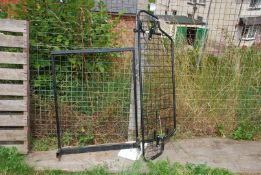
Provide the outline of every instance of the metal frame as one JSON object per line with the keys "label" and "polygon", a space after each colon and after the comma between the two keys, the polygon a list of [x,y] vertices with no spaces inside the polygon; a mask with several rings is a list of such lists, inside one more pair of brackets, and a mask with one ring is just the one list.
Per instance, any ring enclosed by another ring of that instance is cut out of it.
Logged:
{"label": "metal frame", "polygon": [[[136,81],[135,56],[135,49],[133,48],[103,48],[102,49],[98,49],[76,50],[71,50],[53,51],[50,53],[52,62],[52,77],[53,83],[54,103],[55,109],[56,127],[58,146],[58,150],[56,156],[60,159],[62,155],[71,154],[83,153],[88,152],[93,152],[111,150],[116,150],[132,148],[139,148],[138,129],[137,108],[137,96]],[[62,147],[61,134],[60,117],[59,113],[58,96],[57,92],[56,75],[56,66],[55,57],[58,56],[87,53],[108,53],[111,52],[132,52],[133,58],[132,56],[133,62],[133,74],[134,92],[135,124],[136,130],[135,132],[136,138],[134,142],[126,143],[104,144],[98,145],[94,145],[83,147],[78,147],[64,148]]]}
{"label": "metal frame", "polygon": [[[56,122],[57,134],[58,145],[57,158],[61,158],[62,155],[68,154],[72,154],[90,152],[125,149],[132,148],[140,148],[140,142],[144,159],[146,160],[145,149],[145,144],[154,144],[161,149],[158,153],[149,158],[154,159],[158,157],[163,152],[165,143],[169,138],[175,134],[176,130],[176,108],[175,79],[174,56],[174,43],[172,38],[161,28],[160,23],[158,17],[146,11],[142,10],[137,13],[137,28],[133,31],[138,34],[137,41],[138,39],[137,57],[138,63],[136,63],[135,52],[135,48],[104,48],[98,49],[76,50],[51,51],[52,67],[52,75],[53,83],[54,101]],[[107,53],[110,52],[132,52],[133,55],[132,60],[134,95],[135,126],[136,128],[135,134],[136,138],[134,142],[126,143],[104,144],[98,145],[94,145],[83,147],[63,148],[61,141],[61,132],[59,110],[57,90],[56,80],[55,57],[60,56],[76,54],[91,53]],[[147,15],[153,19],[153,25],[150,29],[149,35],[149,39],[156,35],[163,35],[167,37],[170,42],[171,52],[171,61],[172,65],[171,68],[171,72],[173,99],[173,128],[169,131],[163,136],[159,136],[154,133],[154,139],[145,139],[143,105],[143,77],[141,57],[141,34],[146,32],[142,28],[141,14]],[[141,139],[139,139],[138,116],[138,95],[140,99],[140,112],[141,120],[140,118],[141,126]],[[139,82],[140,93],[137,94],[137,82]],[[154,28],[156,28],[162,33],[156,33]],[[138,72],[136,72],[136,65],[138,65]]]}
{"label": "metal frame", "polygon": [[[145,150],[145,143],[149,143],[148,144],[156,142],[156,146],[160,146],[161,151],[150,158],[150,159],[154,159],[161,155],[164,149],[165,140],[166,142],[170,137],[174,135],[176,131],[176,103],[175,82],[175,77],[174,56],[174,42],[172,38],[161,28],[159,18],[145,10],[142,10],[137,13],[137,27],[135,30],[138,36],[137,38],[138,42],[138,47],[139,75],[140,101],[141,101],[140,105],[141,111],[141,132],[142,138],[141,142],[142,146],[142,151],[144,159],[146,159]],[[155,134],[154,139],[146,140],[145,137],[144,125],[143,104],[143,94],[142,96],[143,88],[143,83],[142,85],[143,79],[142,81],[143,76],[142,72],[141,51],[141,34],[146,32],[142,30],[142,24],[141,17],[142,13],[150,17],[152,17],[156,25],[152,27],[157,27],[161,33],[149,33],[149,38],[153,37],[153,35],[159,35],[163,34],[165,36],[170,40],[171,44],[171,49],[172,69],[172,75],[173,101],[173,126],[174,126],[170,132],[166,135],[164,137],[160,137]]]}

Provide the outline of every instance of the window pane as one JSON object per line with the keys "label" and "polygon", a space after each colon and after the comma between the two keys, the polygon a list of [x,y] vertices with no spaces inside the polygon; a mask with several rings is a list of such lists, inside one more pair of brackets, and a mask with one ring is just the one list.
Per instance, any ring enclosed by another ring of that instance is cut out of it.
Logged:
{"label": "window pane", "polygon": [[257,30],[257,26],[251,26],[249,31],[248,38],[255,38]]}

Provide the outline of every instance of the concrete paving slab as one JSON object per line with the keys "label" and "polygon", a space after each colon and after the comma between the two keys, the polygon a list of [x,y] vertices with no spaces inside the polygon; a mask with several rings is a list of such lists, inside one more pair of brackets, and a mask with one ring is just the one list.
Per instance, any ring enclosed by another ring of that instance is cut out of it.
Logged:
{"label": "concrete paving slab", "polygon": [[180,140],[173,142],[167,144],[163,155],[158,158],[158,160],[167,159],[173,162],[188,163],[199,164],[206,163],[212,167],[225,168],[230,170],[234,172],[257,173],[261,173],[261,142],[240,141],[236,141],[227,139],[219,138],[203,138],[199,139],[192,139]]}
{"label": "concrete paving slab", "polygon": [[74,171],[78,171],[89,170],[94,168],[98,166],[105,166],[112,172],[118,172],[122,170],[126,169],[133,164],[133,161],[126,159],[118,157],[118,152],[120,151],[109,151],[90,153],[75,154],[65,155],[62,156],[61,160],[56,159],[56,151],[45,151],[43,152],[36,152],[32,153],[27,156],[26,161],[32,166],[39,170],[46,170],[50,169],[55,170]]}
{"label": "concrete paving slab", "polygon": [[[261,142],[237,141],[220,138],[198,138],[194,139],[179,140],[166,144],[164,153],[155,161],[168,159],[171,162],[188,163],[199,164],[206,163],[212,167],[226,168],[234,172],[251,173],[261,173]],[[69,171],[80,171],[93,168],[97,166],[106,166],[111,172],[119,172],[126,169],[131,166],[135,162],[122,158],[118,157],[119,151],[111,151],[91,153],[64,155],[60,162],[55,156],[56,151],[48,151],[46,152],[35,152],[28,155],[26,160],[31,165],[40,170],[47,169],[57,169]]]}

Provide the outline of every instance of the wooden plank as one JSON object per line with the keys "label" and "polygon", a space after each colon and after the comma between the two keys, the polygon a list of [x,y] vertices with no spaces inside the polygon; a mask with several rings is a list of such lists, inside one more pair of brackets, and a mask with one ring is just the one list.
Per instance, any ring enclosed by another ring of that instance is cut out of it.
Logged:
{"label": "wooden plank", "polygon": [[11,52],[0,52],[0,63],[7,64],[26,64],[26,60],[24,55],[23,53]]}
{"label": "wooden plank", "polygon": [[9,130],[0,130],[0,141],[23,141],[27,140],[27,132],[26,134],[25,130],[21,130],[9,129],[11,130],[7,129]]}
{"label": "wooden plank", "polygon": [[0,100],[0,111],[27,111],[27,107],[26,103],[27,104],[25,100]]}
{"label": "wooden plank", "polygon": [[6,35],[2,33],[0,33],[0,46],[5,47],[20,48],[24,48],[26,47],[24,43],[23,36],[18,36]]}
{"label": "wooden plank", "polygon": [[21,115],[0,115],[0,126],[27,126],[27,116]]}
{"label": "wooden plank", "polygon": [[22,20],[16,20],[4,19],[0,19],[0,31],[16,32],[25,32],[26,28],[26,21]]}
{"label": "wooden plank", "polygon": [[0,90],[1,88],[0,95],[13,96],[27,96],[27,90],[25,86],[24,85],[16,84],[0,84]]}
{"label": "wooden plank", "polygon": [[14,69],[4,68],[0,68],[0,80],[27,80],[27,75],[25,74],[23,69]]}
{"label": "wooden plank", "polygon": [[7,144],[9,145],[1,145],[8,148],[15,147],[16,147],[17,151],[22,154],[27,154],[28,152],[27,146],[24,144],[9,144],[11,145]]}

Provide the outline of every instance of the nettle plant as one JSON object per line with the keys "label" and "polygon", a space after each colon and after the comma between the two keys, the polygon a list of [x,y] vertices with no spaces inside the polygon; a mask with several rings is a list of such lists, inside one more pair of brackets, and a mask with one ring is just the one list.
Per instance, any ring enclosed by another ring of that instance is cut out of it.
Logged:
{"label": "nettle plant", "polygon": [[[82,49],[93,48],[112,47],[116,46],[116,41],[119,35],[119,31],[113,30],[119,22],[120,15],[116,18],[112,19],[110,15],[107,13],[107,9],[104,2],[100,1],[98,3],[93,0],[36,0],[26,0],[14,5],[10,5],[14,12],[13,17],[17,19],[25,19],[30,21],[30,67],[35,73],[31,74],[33,82],[32,84],[34,89],[49,89],[51,79],[51,75],[46,72],[50,71],[50,62],[49,53],[54,50],[59,50]],[[64,63],[66,65],[59,66],[60,72],[69,70],[70,72],[71,68],[82,71],[85,69],[91,68],[95,71],[101,72],[108,68],[108,65],[104,64],[102,60],[95,65],[88,65],[87,55],[81,55],[79,60],[79,56],[76,56],[68,58],[68,62]],[[61,75],[57,75],[57,77],[64,77]]]}
{"label": "nettle plant", "polygon": [[5,7],[4,9],[3,5],[2,7],[0,3],[0,20],[2,18],[6,18],[7,14],[7,11]]}

